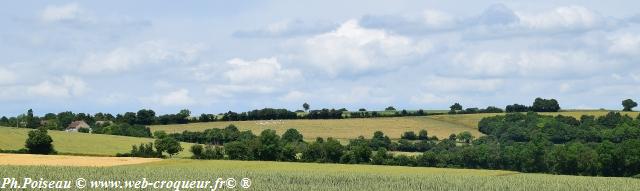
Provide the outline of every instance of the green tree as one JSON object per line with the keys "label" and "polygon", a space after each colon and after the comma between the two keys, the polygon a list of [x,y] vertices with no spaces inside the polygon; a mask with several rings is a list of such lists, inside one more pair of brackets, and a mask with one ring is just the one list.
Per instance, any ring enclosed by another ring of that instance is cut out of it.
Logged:
{"label": "green tree", "polygon": [[473,141],[474,136],[469,132],[467,131],[465,131],[460,133],[455,137],[461,142],[470,143],[471,141],[472,139]]}
{"label": "green tree", "polygon": [[171,137],[163,137],[165,138],[157,139],[155,142],[155,147],[158,153],[162,153],[164,152],[168,153],[170,157],[178,153],[183,150],[183,149],[179,142],[173,138]]}
{"label": "green tree", "polygon": [[425,129],[423,129],[419,131],[418,135],[418,139],[421,140],[428,140],[429,136],[428,138],[428,131]]}
{"label": "green tree", "polygon": [[389,107],[385,108],[385,111],[396,111],[396,109],[392,106],[387,106]]}
{"label": "green tree", "polygon": [[282,151],[282,146],[280,142],[280,138],[275,131],[270,129],[265,129],[267,130],[262,131],[258,139],[256,150],[257,159],[262,160],[273,161],[278,160]]}
{"label": "green tree", "polygon": [[234,142],[225,143],[224,146],[225,151],[229,158],[229,159],[234,160],[250,160],[254,158],[250,147],[249,146],[251,143],[248,141],[232,141]]}
{"label": "green tree", "polygon": [[303,140],[303,135],[298,132],[298,130],[291,128],[292,129],[288,129],[282,136],[282,141],[286,143],[291,143],[302,142]]}
{"label": "green tree", "polygon": [[309,104],[305,102],[306,103],[302,103],[304,104],[302,105],[304,110],[307,111],[310,109],[310,105]]}
{"label": "green tree", "polygon": [[627,100],[622,101],[623,109],[623,111],[632,111],[633,108],[638,106],[638,104],[634,101],[630,99],[625,99]]}
{"label": "green tree", "polygon": [[156,119],[156,114],[153,110],[147,109],[142,109],[138,111],[136,117],[137,124],[148,125],[150,125],[154,123]]}
{"label": "green tree", "polygon": [[39,122],[35,116],[34,117],[33,110],[31,109],[29,109],[25,118],[26,126],[28,128],[36,128],[40,125]]}
{"label": "green tree", "polygon": [[47,130],[44,128],[38,128],[40,129],[30,131],[28,134],[28,138],[26,139],[25,148],[26,146],[28,152],[34,154],[50,154],[55,153],[54,147],[52,144],[53,140],[52,139],[48,134]]}
{"label": "green tree", "polygon": [[450,110],[453,111],[459,111],[463,109],[462,105],[458,103],[454,103],[451,107],[450,105]]}

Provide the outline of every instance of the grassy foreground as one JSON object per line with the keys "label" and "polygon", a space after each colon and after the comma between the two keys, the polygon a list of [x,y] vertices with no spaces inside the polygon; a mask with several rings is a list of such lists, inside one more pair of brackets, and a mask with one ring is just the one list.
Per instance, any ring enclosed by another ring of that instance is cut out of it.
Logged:
{"label": "grassy foreground", "polygon": [[637,190],[640,186],[640,180],[629,178],[618,178],[563,176],[538,174],[524,174],[507,171],[406,167],[379,166],[301,163],[246,161],[201,161],[181,159],[175,159],[136,165],[109,167],[60,167],[28,166],[0,166],[0,174],[10,177],[39,177],[55,180],[74,180],[81,177],[90,180],[139,180],[146,177],[149,181],[164,180],[208,180],[215,181],[218,177],[238,179],[251,178],[251,189],[235,188],[241,190],[466,190],[507,190],[511,191],[526,190],[542,191],[547,190],[562,190],[566,191],[581,190]]}
{"label": "grassy foreground", "polygon": [[[64,154],[90,155],[107,156],[115,156],[116,153],[123,153],[131,151],[131,145],[138,145],[142,143],[154,142],[154,139],[148,138],[141,138],[109,135],[76,133],[60,131],[47,131],[54,141],[53,143],[54,147],[59,153]],[[5,127],[0,127],[0,149],[9,150],[17,150],[24,147],[28,132],[32,129]],[[191,153],[188,150],[192,144],[188,143],[182,143],[184,151],[179,153],[177,157],[190,157]]]}

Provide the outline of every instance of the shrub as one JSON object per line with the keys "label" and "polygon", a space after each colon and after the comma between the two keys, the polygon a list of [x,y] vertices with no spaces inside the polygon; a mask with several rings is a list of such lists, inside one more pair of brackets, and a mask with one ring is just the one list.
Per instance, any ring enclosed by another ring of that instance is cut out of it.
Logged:
{"label": "shrub", "polygon": [[40,129],[30,131],[28,134],[28,138],[26,139],[25,146],[27,149],[29,153],[36,154],[55,154],[54,146],[52,144],[53,140],[52,139],[48,134],[47,130],[44,128],[38,128]]}

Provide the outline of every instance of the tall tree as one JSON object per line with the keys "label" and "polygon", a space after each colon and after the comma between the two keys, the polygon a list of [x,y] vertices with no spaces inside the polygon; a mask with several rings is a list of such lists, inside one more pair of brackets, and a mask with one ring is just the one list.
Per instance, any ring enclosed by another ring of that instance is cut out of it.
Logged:
{"label": "tall tree", "polygon": [[625,99],[627,100],[622,101],[623,109],[623,111],[632,111],[633,108],[638,106],[638,104],[634,101],[630,99]]}
{"label": "tall tree", "polygon": [[156,114],[153,110],[147,109],[142,109],[137,112],[136,121],[137,119],[137,124],[148,125],[150,125],[154,123],[156,118]]}
{"label": "tall tree", "polygon": [[307,111],[310,109],[310,105],[309,104],[305,102],[303,105],[302,104],[304,110]]}
{"label": "tall tree", "polygon": [[450,107],[451,111],[458,111],[463,109],[462,105],[458,103],[455,103],[451,106]]}

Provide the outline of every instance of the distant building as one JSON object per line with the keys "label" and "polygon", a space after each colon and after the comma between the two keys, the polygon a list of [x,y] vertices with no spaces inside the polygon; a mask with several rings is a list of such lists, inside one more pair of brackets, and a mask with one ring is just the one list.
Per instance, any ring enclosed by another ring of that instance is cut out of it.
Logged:
{"label": "distant building", "polygon": [[66,130],[68,132],[79,132],[77,131],[81,128],[86,128],[90,130],[91,132],[91,129],[89,125],[84,121],[80,120],[82,121],[74,121],[70,124],[69,125]]}

